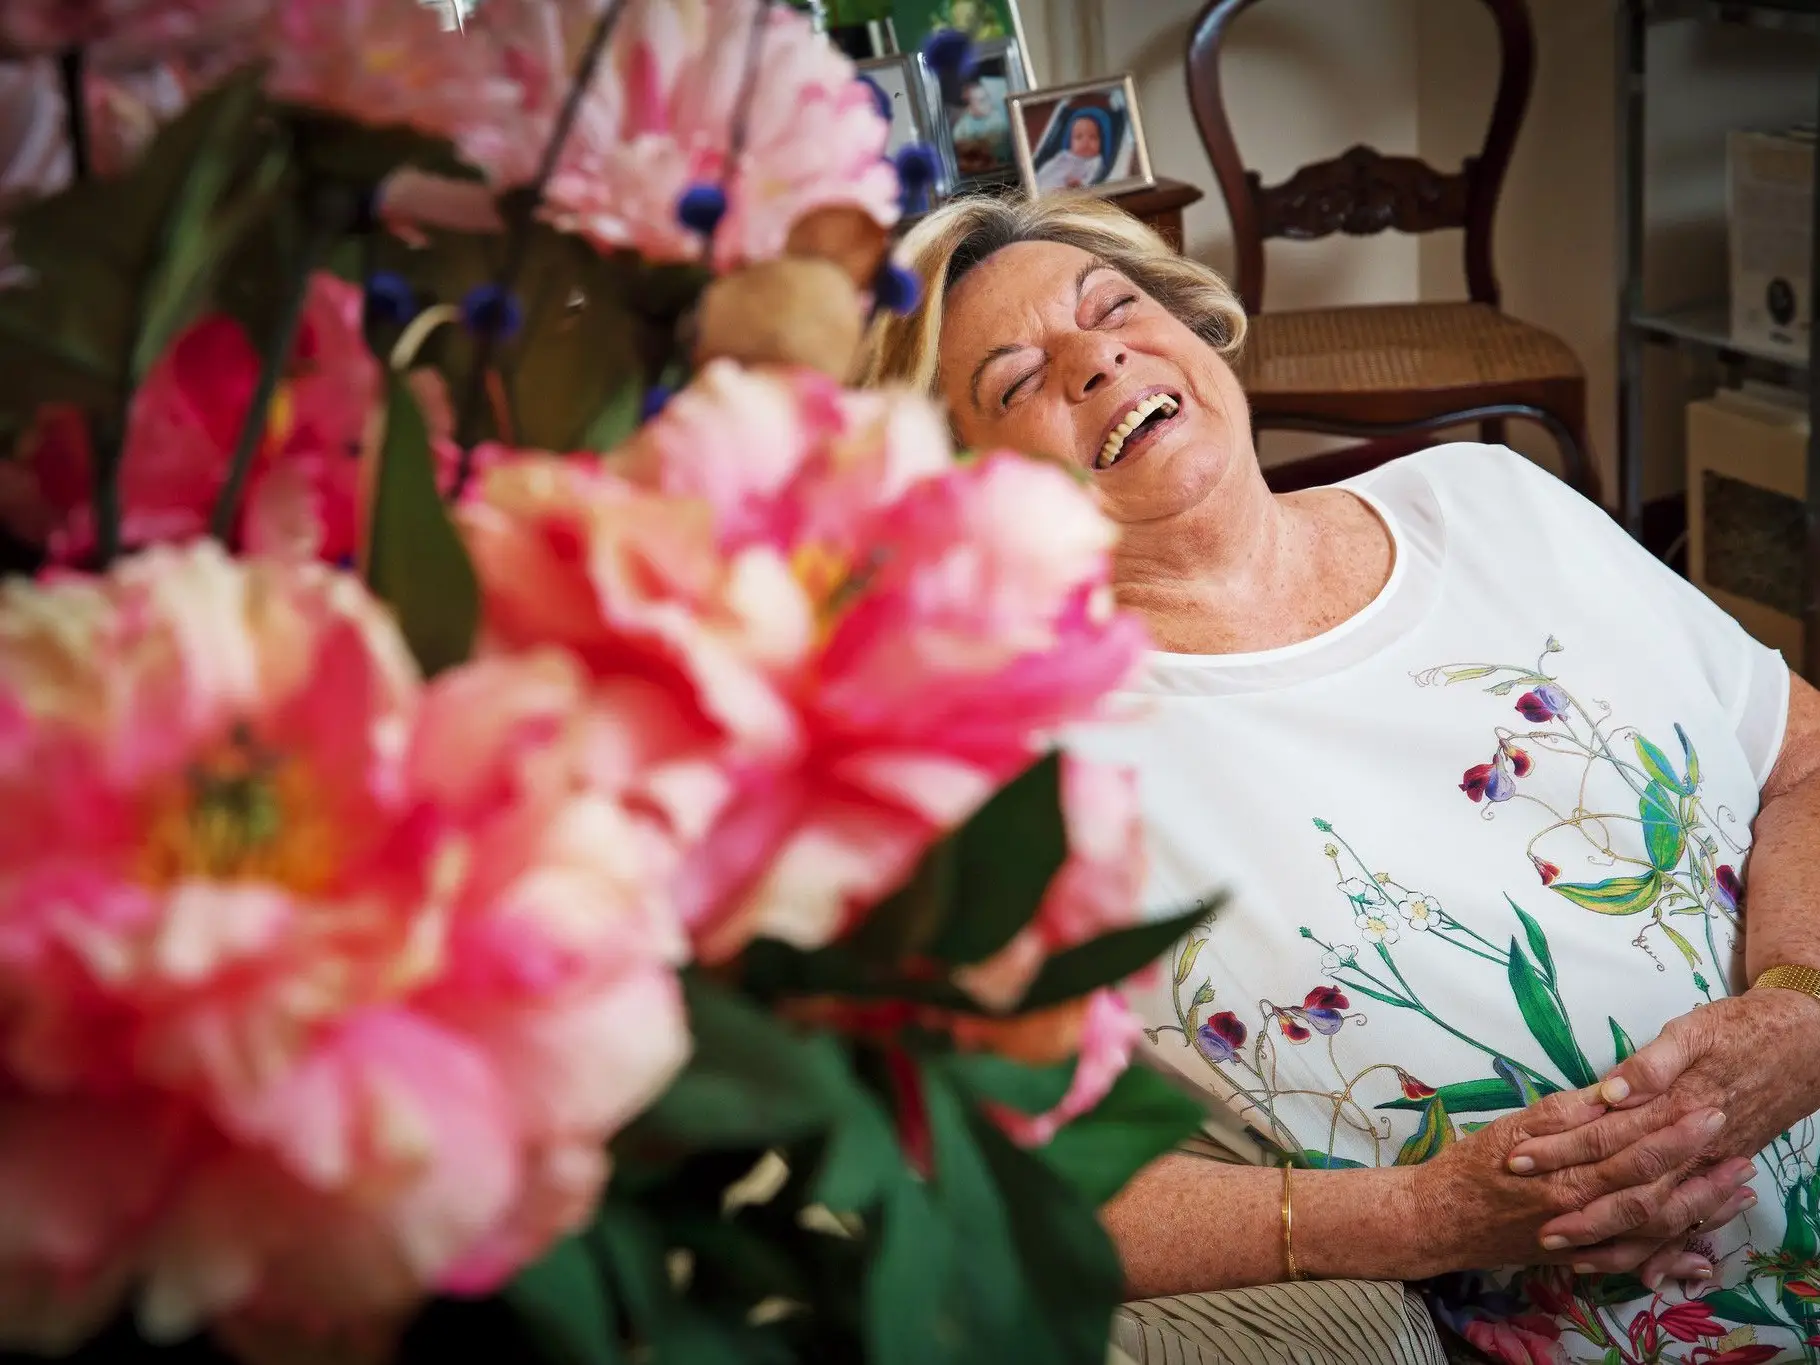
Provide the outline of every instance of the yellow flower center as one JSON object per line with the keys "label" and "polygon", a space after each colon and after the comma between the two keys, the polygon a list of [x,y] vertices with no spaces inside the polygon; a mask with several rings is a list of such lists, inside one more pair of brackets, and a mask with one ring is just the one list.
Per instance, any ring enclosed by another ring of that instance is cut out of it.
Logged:
{"label": "yellow flower center", "polygon": [[309,896],[327,888],[338,866],[338,840],[318,788],[307,768],[295,760],[260,749],[249,735],[239,734],[151,798],[139,862],[139,880],[159,888],[190,877],[221,881],[266,881]]}
{"label": "yellow flower center", "polygon": [[806,542],[796,548],[791,557],[791,571],[819,610],[829,603],[848,578],[851,566],[848,558],[824,542]]}

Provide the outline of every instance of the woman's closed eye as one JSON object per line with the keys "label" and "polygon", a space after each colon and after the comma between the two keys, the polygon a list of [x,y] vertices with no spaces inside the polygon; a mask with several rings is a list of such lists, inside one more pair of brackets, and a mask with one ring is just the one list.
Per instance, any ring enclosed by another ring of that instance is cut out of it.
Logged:
{"label": "woman's closed eye", "polygon": [[1116,299],[1103,310],[1096,325],[1101,326],[1122,322],[1128,314],[1131,307],[1137,303],[1136,294],[1126,294]]}
{"label": "woman's closed eye", "polygon": [[1040,376],[1040,367],[1026,371],[1014,379],[1001,396],[1000,405],[1001,412],[1007,409],[1016,398],[1031,390]]}

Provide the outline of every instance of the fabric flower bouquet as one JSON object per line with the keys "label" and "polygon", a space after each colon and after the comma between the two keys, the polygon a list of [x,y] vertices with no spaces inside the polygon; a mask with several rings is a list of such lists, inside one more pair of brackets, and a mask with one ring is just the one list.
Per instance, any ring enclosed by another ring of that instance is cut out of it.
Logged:
{"label": "fabric flower bouquet", "polygon": [[[5,58],[55,64],[70,105],[68,175],[7,215],[17,285],[0,293],[0,523],[13,570],[0,587],[0,1348],[94,1359],[364,1360],[1098,1362],[1121,1273],[1095,1208],[1196,1124],[1196,1106],[1128,1061],[1139,1028],[1116,991],[1203,912],[1144,922],[1138,825],[1128,779],[1057,756],[1057,733],[1097,712],[1143,644],[1106,592],[1111,529],[1068,472],[1009,452],[956,457],[939,414],[910,394],[847,392],[837,378],[869,309],[905,301],[885,233],[928,157],[888,159],[875,92],[791,10],[754,0],[487,0],[458,34],[413,0],[8,0],[0,17]],[[181,82],[187,104],[121,167],[93,165],[87,83],[147,61]]]}

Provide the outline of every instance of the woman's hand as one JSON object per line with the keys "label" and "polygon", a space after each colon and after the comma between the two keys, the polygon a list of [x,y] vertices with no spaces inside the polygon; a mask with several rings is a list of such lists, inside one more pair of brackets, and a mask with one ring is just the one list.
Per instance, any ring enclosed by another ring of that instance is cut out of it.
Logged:
{"label": "woman's hand", "polygon": [[[1698,1175],[1685,1175],[1723,1126],[1725,1116],[1708,1106],[1677,1116],[1662,1112],[1631,1141],[1603,1158],[1543,1173],[1517,1175],[1510,1169],[1511,1152],[1541,1141],[1557,1142],[1610,1120],[1596,1089],[1552,1095],[1453,1144],[1410,1174],[1417,1216],[1433,1231],[1433,1250],[1439,1269],[1488,1268],[1511,1264],[1565,1263],[1580,1273],[1640,1272],[1652,1290],[1665,1278],[1700,1279],[1713,1273],[1704,1258],[1684,1250],[1685,1235],[1697,1224],[1719,1225],[1747,1208],[1753,1197],[1745,1188],[1753,1169],[1748,1161],[1729,1162]],[[1618,1204],[1627,1211],[1625,1228],[1580,1243],[1544,1241],[1543,1228],[1588,1206]]]}
{"label": "woman's hand", "polygon": [[[1702,1147],[1699,1162],[1706,1165],[1755,1156],[1779,1134],[1820,1107],[1820,1049],[1814,1042],[1820,1027],[1820,1003],[1793,990],[1765,989],[1715,1001],[1669,1022],[1660,1035],[1611,1072],[1598,1090],[1613,1109],[1586,1125],[1527,1138],[1510,1149],[1511,1171],[1529,1179],[1557,1179],[1571,1168],[1604,1164],[1660,1131],[1663,1125],[1702,1111],[1721,1110],[1726,1119]],[[1630,1235],[1650,1214],[1638,1200],[1609,1192],[1550,1222],[1540,1231],[1575,1248]]]}

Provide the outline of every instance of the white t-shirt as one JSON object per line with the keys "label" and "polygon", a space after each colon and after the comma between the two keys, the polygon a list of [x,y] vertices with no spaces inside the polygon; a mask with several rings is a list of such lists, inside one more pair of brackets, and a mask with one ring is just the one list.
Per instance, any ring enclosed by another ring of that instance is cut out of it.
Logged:
{"label": "white t-shirt", "polygon": [[[1504,448],[1455,443],[1401,460],[1346,484],[1378,513],[1395,539],[1394,569],[1375,601],[1339,627],[1295,646],[1237,655],[1151,654],[1114,721],[1076,736],[1078,749],[1137,769],[1152,853],[1149,904],[1167,914],[1221,889],[1230,897],[1135,999],[1153,1036],[1148,1061],[1182,1074],[1230,1107],[1256,1135],[1316,1166],[1412,1162],[1539,1093],[1590,1083],[1674,1017],[1743,985],[1734,908],[1761,786],[1780,752],[1789,677],[1783,662],[1560,481]],[[1702,1302],[1675,1310],[1679,1290],[1651,1299],[1636,1281],[1577,1281],[1549,1269],[1447,1279],[1438,1306],[1479,1342],[1534,1360],[1640,1359],[1627,1332],[1656,1332],[1674,1362],[1693,1350],[1779,1345],[1795,1360],[1814,1327],[1801,1287],[1789,1293],[1761,1257],[1790,1252],[1819,1290],[1814,1128],[1810,1120],[1762,1156],[1754,1212],[1705,1241],[1721,1272]]]}

